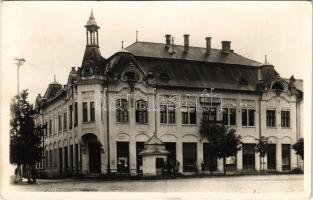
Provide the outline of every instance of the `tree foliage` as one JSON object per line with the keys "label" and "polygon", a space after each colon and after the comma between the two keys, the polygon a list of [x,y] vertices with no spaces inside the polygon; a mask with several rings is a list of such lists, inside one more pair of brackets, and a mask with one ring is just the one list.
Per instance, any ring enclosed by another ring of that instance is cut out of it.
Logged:
{"label": "tree foliage", "polygon": [[236,130],[234,129],[229,129],[227,128],[223,125],[217,125],[216,123],[212,124],[203,124],[201,130],[201,135],[207,137],[208,141],[208,151],[209,156],[215,158],[213,157],[221,158],[223,159],[224,167],[224,173],[226,173],[225,163],[225,159],[228,157],[232,156],[236,156],[237,152],[241,149],[241,136],[236,135]]}
{"label": "tree foliage", "polygon": [[27,101],[28,93],[25,89],[20,96],[16,96],[12,101],[10,106],[11,110],[11,114],[10,127],[11,125],[10,134],[10,163],[20,165],[33,165],[42,159],[43,148],[41,145],[41,139],[43,135],[43,127],[40,126],[36,127],[34,121],[34,116],[36,112],[33,107],[34,106]]}
{"label": "tree foliage", "polygon": [[304,159],[304,139],[302,138],[300,138],[296,143],[292,145],[292,147],[296,152],[296,154],[300,156],[302,159],[303,161]]}
{"label": "tree foliage", "polygon": [[255,139],[258,141],[256,145],[256,152],[259,153],[260,153],[260,157],[263,158],[265,157],[268,152],[269,143],[268,139],[270,138],[263,136],[262,135],[260,139]]}

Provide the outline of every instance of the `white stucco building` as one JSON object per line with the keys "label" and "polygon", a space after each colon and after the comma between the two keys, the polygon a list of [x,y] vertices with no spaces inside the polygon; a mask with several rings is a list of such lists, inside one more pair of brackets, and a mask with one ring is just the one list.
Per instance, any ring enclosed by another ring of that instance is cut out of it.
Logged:
{"label": "white stucco building", "polygon": [[[236,129],[236,134],[241,135],[243,144],[236,157],[227,159],[228,170],[245,171],[260,171],[260,157],[255,151],[255,144],[260,136],[269,137],[270,149],[265,161],[266,170],[279,171],[289,171],[301,165],[301,160],[290,146],[303,136],[303,118],[302,81],[293,78],[287,79],[281,78],[273,65],[265,60],[263,64],[244,57],[231,50],[231,41],[222,41],[221,49],[212,49],[210,36],[204,39],[205,48],[189,46],[189,35],[184,35],[184,45],[174,45],[169,34],[165,35],[165,43],[158,43],[137,41],[106,59],[101,56],[98,40],[99,28],[92,13],[86,26],[86,48],[81,67],[72,68],[66,85],[61,85],[55,81],[49,85],[44,95],[37,95],[36,106],[41,112],[35,122],[48,125],[43,142],[45,158],[37,167],[49,176],[86,175],[104,175],[108,173],[115,173],[119,175],[137,175],[145,171],[141,153],[146,142],[155,135],[165,145],[169,160],[177,160],[180,164],[178,172],[188,174],[200,170],[204,172],[208,171],[209,162],[213,163],[214,171],[223,171],[222,159],[209,158],[206,149],[207,139],[200,134],[201,125],[205,120],[221,121],[227,126]],[[212,116],[208,116],[207,108],[211,109]],[[205,98],[202,94],[209,94]]]}

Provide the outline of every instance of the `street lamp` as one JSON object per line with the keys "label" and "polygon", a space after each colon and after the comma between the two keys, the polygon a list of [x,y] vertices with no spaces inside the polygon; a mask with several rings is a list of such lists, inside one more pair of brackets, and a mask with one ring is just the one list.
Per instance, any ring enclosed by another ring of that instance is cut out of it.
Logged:
{"label": "street lamp", "polygon": [[17,63],[16,62],[17,66],[17,93],[19,96],[19,68],[23,65],[26,60],[23,58],[14,58],[14,59]]}

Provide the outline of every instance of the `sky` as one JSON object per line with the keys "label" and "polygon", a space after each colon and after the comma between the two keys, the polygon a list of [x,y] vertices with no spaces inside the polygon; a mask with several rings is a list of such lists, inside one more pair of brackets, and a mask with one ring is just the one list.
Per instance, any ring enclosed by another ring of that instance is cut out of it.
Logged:
{"label": "sky", "polygon": [[71,67],[80,67],[86,43],[85,25],[92,9],[97,22],[100,27],[99,34],[99,39],[101,54],[106,58],[121,49],[121,40],[127,46],[135,42],[136,29],[139,31],[139,41],[165,42],[164,34],[172,34],[175,38],[175,44],[183,44],[183,34],[190,34],[190,46],[196,46],[205,47],[205,37],[212,36],[212,48],[221,48],[221,41],[226,40],[231,41],[231,47],[236,53],[263,63],[265,53],[269,62],[274,65],[281,76],[288,78],[294,74],[296,78],[303,79],[305,66],[311,65],[311,4],[307,2],[3,2],[1,20],[1,76],[2,96],[11,97],[17,93],[17,68],[13,58],[21,57],[27,60],[20,69],[20,89],[28,88],[30,93],[30,100],[34,101],[38,93],[44,94],[48,84],[52,82],[54,74],[59,83],[66,84]]}

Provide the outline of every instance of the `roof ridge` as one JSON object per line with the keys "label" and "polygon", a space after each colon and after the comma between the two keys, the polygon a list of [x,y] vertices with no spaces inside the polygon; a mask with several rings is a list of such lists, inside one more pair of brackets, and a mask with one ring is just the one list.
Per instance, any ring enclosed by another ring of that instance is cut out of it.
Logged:
{"label": "roof ridge", "polygon": [[[126,47],[127,48],[137,43],[145,43],[156,44],[165,45],[165,43],[157,42],[140,41],[136,41],[138,42],[135,42]],[[206,47],[194,46],[190,46],[188,47],[195,48],[206,49]],[[176,44],[173,45],[176,46],[184,47],[184,45]],[[220,51],[223,49],[211,48],[211,50],[220,50]],[[234,52],[229,52],[232,53]]]}

